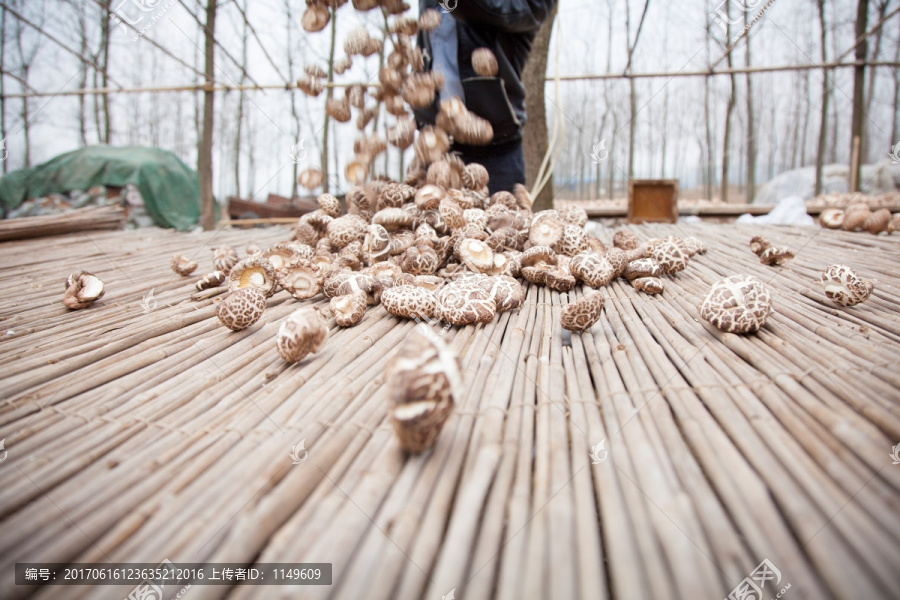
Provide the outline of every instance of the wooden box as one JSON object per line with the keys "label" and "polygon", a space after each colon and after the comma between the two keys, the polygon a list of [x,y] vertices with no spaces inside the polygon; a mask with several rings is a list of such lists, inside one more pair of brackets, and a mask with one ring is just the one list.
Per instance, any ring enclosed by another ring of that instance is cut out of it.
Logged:
{"label": "wooden box", "polygon": [[678,218],[677,200],[678,196],[678,180],[629,180],[628,199],[628,214],[627,219],[629,223],[658,222],[666,222],[675,223]]}

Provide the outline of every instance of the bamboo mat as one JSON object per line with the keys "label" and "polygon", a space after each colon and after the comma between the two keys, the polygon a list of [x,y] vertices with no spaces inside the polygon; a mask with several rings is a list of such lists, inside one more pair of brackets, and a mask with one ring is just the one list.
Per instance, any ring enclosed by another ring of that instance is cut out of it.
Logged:
{"label": "bamboo mat", "polygon": [[[321,352],[291,367],[278,357],[273,340],[280,321],[299,305],[283,291],[274,296],[260,322],[244,332],[229,332],[214,317],[218,290],[194,293],[196,277],[180,278],[167,266],[173,252],[197,257],[199,276],[211,268],[210,248],[227,242],[241,250],[250,240],[263,247],[287,236],[288,228],[179,234],[167,231],[102,232],[1,244],[0,287],[0,434],[8,454],[0,466],[0,598],[124,598],[132,586],[22,588],[12,584],[15,562],[332,562],[335,582],[327,587],[191,586],[187,598],[483,599],[558,598],[724,598],[765,559],[778,569],[781,580],[765,582],[764,597],[807,598],[897,598],[900,586],[900,469],[889,456],[900,435],[900,238],[808,228],[698,225],[633,225],[639,238],[694,234],[710,248],[667,282],[663,296],[644,296],[622,280],[607,286],[604,316],[588,333],[561,336],[560,307],[583,292],[561,294],[531,286],[524,306],[483,326],[449,329],[444,337],[462,358],[466,391],[432,451],[412,458],[399,451],[386,417],[383,367],[414,325],[374,308],[356,328],[335,329]],[[715,280],[735,273],[754,274],[772,288],[775,310],[760,333],[748,336],[725,335],[698,318],[698,303]],[[860,307],[842,308],[827,300],[817,279],[824,266],[845,263],[877,281],[874,295]],[[89,270],[106,281],[106,296],[90,309],[69,313],[61,303],[67,274]],[[774,244],[789,246],[798,256],[785,267],[762,266],[747,244],[761,229]],[[303,440],[308,456],[292,465],[291,448]]]}

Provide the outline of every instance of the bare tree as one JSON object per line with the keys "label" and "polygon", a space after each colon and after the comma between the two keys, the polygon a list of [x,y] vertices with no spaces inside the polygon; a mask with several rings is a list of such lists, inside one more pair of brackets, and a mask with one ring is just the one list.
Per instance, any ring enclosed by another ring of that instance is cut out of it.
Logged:
{"label": "bare tree", "polygon": [[[40,21],[38,21],[38,29],[37,38],[30,47],[24,42],[24,34],[25,28],[21,20],[17,19],[14,26],[14,35],[19,61],[19,78],[27,88],[29,84],[29,78],[43,37],[41,33],[44,22],[43,2],[40,11]],[[30,113],[29,99],[23,96],[21,114],[25,148],[24,159],[24,164],[26,168],[31,166],[31,124],[32,117]],[[21,5],[14,4],[15,8],[21,9]]]}
{"label": "bare tree", "polygon": [[[857,147],[857,143],[862,141],[864,117],[865,74],[866,68],[864,64],[858,64],[854,69],[854,87],[850,142],[851,148],[850,154],[851,158],[850,191],[855,192],[859,190],[861,169],[860,165],[861,145]],[[868,9],[868,0],[858,0],[855,30],[855,36],[857,40],[861,39],[855,48],[855,57],[858,62],[863,62],[867,59],[868,44],[865,36],[867,27]],[[852,161],[856,154],[856,163]],[[855,147],[859,153],[853,152]]]}
{"label": "bare tree", "polygon": [[206,8],[205,43],[204,47],[205,57],[205,85],[202,135],[198,148],[198,171],[200,183],[201,207],[200,225],[206,230],[212,229],[215,224],[214,208],[212,154],[213,150],[214,104],[215,93],[213,88],[215,81],[215,71],[214,56],[215,42],[214,38],[217,7],[217,0],[207,0]]}
{"label": "bare tree", "polygon": [[[557,11],[556,5],[548,15],[534,40],[531,53],[522,72],[522,80],[526,90],[525,104],[528,118],[523,130],[523,151],[526,170],[526,180],[529,187],[533,186],[539,173],[541,165],[548,148],[548,138],[544,89],[551,34]],[[554,181],[551,173],[549,180],[534,200],[534,211],[552,208]]]}
{"label": "bare tree", "polygon": [[[329,141],[329,124],[330,118],[325,112],[322,133],[321,164],[321,169],[324,174],[323,185],[323,192],[328,193],[331,189],[331,183],[329,180],[329,159],[328,155]],[[331,8],[330,31],[330,44],[327,69],[328,83],[333,83],[334,77],[334,62],[336,39],[336,8]],[[333,96],[333,88],[329,85],[326,90],[325,106]]]}
{"label": "bare tree", "polygon": [[[900,104],[900,69],[893,69],[893,105],[895,108],[892,123],[892,129],[890,141],[893,144],[898,142],[898,134],[900,134],[900,114],[896,109]],[[895,47],[894,62],[900,61],[900,41],[899,39]]]}
{"label": "bare tree", "polygon": [[[630,94],[629,146],[628,153],[628,177],[633,179],[634,173],[634,152],[637,112],[637,101],[636,82],[634,78],[629,78]],[[632,71],[634,53],[637,46],[650,3],[650,0],[645,0],[643,9],[633,41],[629,41],[630,33],[631,29],[630,24],[630,16],[629,3],[626,2],[626,37],[627,63],[625,69],[625,73],[631,73]]]}
{"label": "bare tree", "polygon": [[[816,161],[815,196],[822,193],[822,172],[826,149],[828,109],[830,93],[829,71],[823,69],[823,74],[821,113]],[[824,65],[827,61],[827,48],[825,6],[825,0],[816,0],[816,4],[819,18],[820,30],[821,61]]]}
{"label": "bare tree", "polygon": [[[746,148],[746,202],[752,203],[755,195],[757,147],[755,119],[753,101],[753,88],[751,75],[747,72],[746,79],[746,126],[745,130]],[[751,46],[752,38],[748,35],[746,40],[745,61],[746,67],[751,67]],[[744,10],[744,21],[745,27],[749,26],[750,13]]]}
{"label": "bare tree", "polygon": [[[288,75],[289,81],[294,81],[294,67],[293,54],[292,33],[293,29],[292,0],[284,0],[284,4],[286,17],[287,49],[287,57]],[[288,91],[290,99],[292,121],[293,143],[297,143],[300,136],[300,121],[297,108],[296,95],[296,90],[293,88]],[[299,166],[296,161],[292,161],[292,184],[290,197],[293,198],[297,196],[298,190],[298,170]]]}
{"label": "bare tree", "polygon": [[[99,0],[101,5],[100,20],[100,43],[96,61],[100,68],[100,85],[104,88],[108,88],[109,51],[110,39],[110,8],[111,0]],[[100,114],[95,112],[97,119],[98,138],[105,144],[110,144],[111,134],[111,121],[109,101],[109,94],[101,94],[95,97],[96,104],[98,96],[102,107],[102,132],[100,125]],[[95,76],[95,88],[97,82]]]}
{"label": "bare tree", "polygon": [[[0,103],[0,138],[4,143],[4,149],[7,135],[6,123],[5,76],[6,44],[7,39],[6,34],[6,23],[7,9],[5,3],[2,7],[2,14],[0,14],[0,99],[3,99]],[[5,175],[8,171],[8,165],[6,160],[2,160],[2,168]]]}
{"label": "bare tree", "polygon": [[[724,124],[722,151],[722,162],[720,180],[721,186],[721,190],[720,194],[722,202],[727,203],[728,197],[731,133],[731,124],[733,112],[736,104],[736,76],[732,73],[729,77],[730,87],[728,101],[726,105],[726,110]],[[731,37],[730,2],[725,2],[725,9],[726,32],[724,45],[727,49]],[[731,69],[734,67],[733,60],[733,53],[726,50],[726,57],[728,68]]]}
{"label": "bare tree", "polygon": [[[242,126],[244,110],[244,102],[245,92],[239,89],[238,94],[237,113],[235,121],[235,131],[233,143],[233,159],[235,194],[237,197],[241,197],[240,173],[240,159]],[[239,82],[240,85],[244,85],[246,81],[246,76],[248,49],[248,41],[249,25],[246,17],[244,16],[241,36],[242,50],[241,58],[242,62],[242,70]],[[246,0],[245,0],[242,15],[246,15]]]}
{"label": "bare tree", "polygon": [[[865,106],[865,115],[872,115],[872,107],[875,94],[875,84],[877,77],[877,71],[873,68],[869,72]],[[861,151],[861,160],[867,163],[870,162],[870,158],[869,119],[864,119],[863,124]],[[874,48],[871,56],[872,60],[877,60],[881,50],[883,28],[879,27],[875,35]],[[877,18],[876,23],[881,23],[885,16],[891,0],[881,0],[876,2],[877,14]]]}

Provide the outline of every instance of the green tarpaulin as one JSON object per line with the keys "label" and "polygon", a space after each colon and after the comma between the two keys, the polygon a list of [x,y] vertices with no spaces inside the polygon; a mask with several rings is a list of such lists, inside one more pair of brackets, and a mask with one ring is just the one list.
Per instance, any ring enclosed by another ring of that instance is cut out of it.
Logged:
{"label": "green tarpaulin", "polygon": [[158,148],[97,146],[62,154],[38,166],[13,172],[0,179],[0,201],[5,213],[19,206],[27,199],[45,196],[51,193],[65,193],[75,190],[85,190],[98,185],[122,187],[130,183],[135,185],[142,195],[147,211],[159,227],[189,230],[198,223],[200,211],[199,181],[197,173],[188,167],[172,153]]}

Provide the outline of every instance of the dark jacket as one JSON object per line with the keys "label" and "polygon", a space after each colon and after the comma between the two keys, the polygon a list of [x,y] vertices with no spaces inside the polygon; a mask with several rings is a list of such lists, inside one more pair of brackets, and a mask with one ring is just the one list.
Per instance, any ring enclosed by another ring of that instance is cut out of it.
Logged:
{"label": "dark jacket", "polygon": [[[525,102],[525,89],[520,77],[532,46],[532,42],[544,20],[555,5],[556,0],[446,0],[448,8],[457,5],[451,12],[442,14],[442,18],[456,18],[458,49],[457,57],[466,105],[469,110],[491,122],[494,132],[493,147],[521,141],[521,130],[526,121]],[[472,51],[482,47],[489,48],[496,56],[499,68],[498,78],[480,77],[474,72],[471,62]],[[426,72],[431,69],[432,58],[430,39],[427,33],[419,32],[418,43],[423,53]],[[418,125],[433,124],[438,110],[437,100],[431,109],[414,110]],[[443,9],[436,0],[420,0],[420,12],[428,8]]]}

